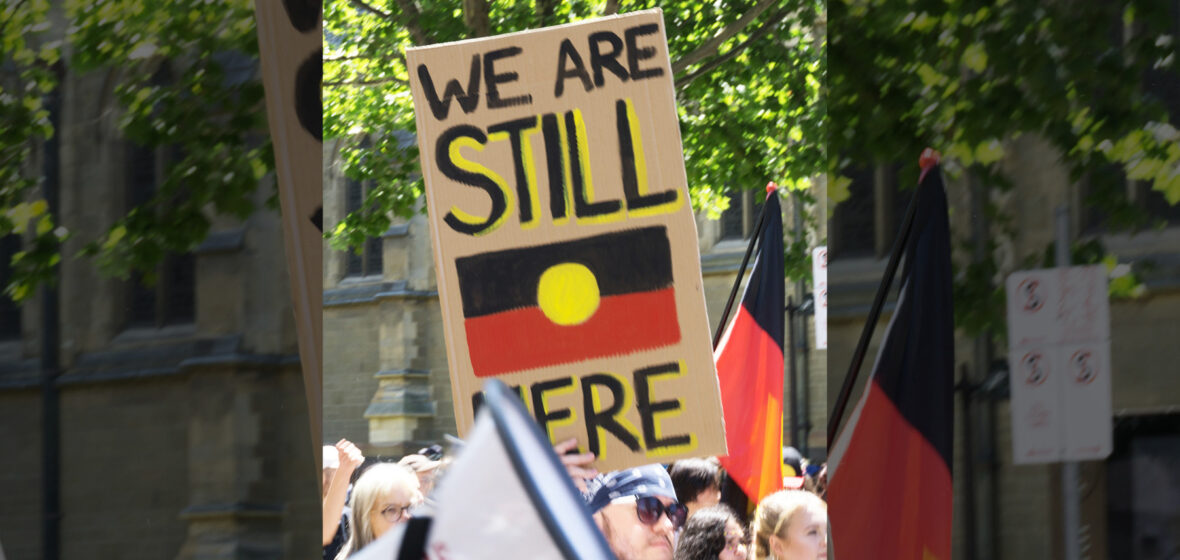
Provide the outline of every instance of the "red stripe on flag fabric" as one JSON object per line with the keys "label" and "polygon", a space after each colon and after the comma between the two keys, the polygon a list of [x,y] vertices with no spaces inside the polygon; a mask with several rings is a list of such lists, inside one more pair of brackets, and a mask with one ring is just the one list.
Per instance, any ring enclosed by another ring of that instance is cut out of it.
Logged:
{"label": "red stripe on flag fabric", "polygon": [[782,489],[781,447],[782,443],[782,403],[784,359],[780,346],[762,329],[744,306],[740,306],[716,357],[716,367],[719,380],[729,455],[720,458],[721,464],[752,501],[756,502],[773,492]]}
{"label": "red stripe on flag fabric", "polygon": [[677,317],[674,288],[604,297],[592,317],[580,325],[562,326],[551,322],[537,306],[466,319],[465,327],[472,366],[476,377],[486,377],[599,357],[623,354],[675,344],[681,339]]}
{"label": "red stripe on flag fabric", "polygon": [[835,557],[848,559],[871,558],[882,560],[951,559],[952,478],[942,456],[900,413],[874,380],[866,389],[868,393],[855,424],[844,429],[854,430],[829,483],[828,498]]}

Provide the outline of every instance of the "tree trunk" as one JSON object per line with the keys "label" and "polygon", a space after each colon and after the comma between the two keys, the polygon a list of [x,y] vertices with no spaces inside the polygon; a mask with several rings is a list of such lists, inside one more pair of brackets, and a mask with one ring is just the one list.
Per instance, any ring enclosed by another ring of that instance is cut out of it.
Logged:
{"label": "tree trunk", "polygon": [[420,24],[420,12],[414,0],[397,0],[397,4],[401,14],[400,19],[402,24],[406,26],[412,40],[415,45],[423,46],[430,43],[423,30]]}
{"label": "tree trunk", "polygon": [[478,37],[485,37],[490,35],[490,31],[489,8],[487,0],[463,0],[464,21],[469,33],[469,37],[473,38]]}
{"label": "tree trunk", "polygon": [[555,23],[553,20],[554,16],[553,12],[556,5],[556,0],[535,0],[535,15],[537,23],[537,27],[545,27]]}

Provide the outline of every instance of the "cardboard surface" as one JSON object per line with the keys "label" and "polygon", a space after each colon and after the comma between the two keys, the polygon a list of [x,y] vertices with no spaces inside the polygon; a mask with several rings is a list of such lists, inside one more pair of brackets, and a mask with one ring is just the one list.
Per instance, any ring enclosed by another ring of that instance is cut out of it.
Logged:
{"label": "cardboard surface", "polygon": [[321,354],[322,334],[322,107],[320,93],[322,69],[322,16],[319,3],[287,1],[257,0],[255,4],[263,81],[265,88],[268,120],[274,149],[286,253],[301,363],[311,425],[312,444],[318,472],[321,460],[322,374]]}
{"label": "cardboard surface", "polygon": [[577,436],[581,449],[597,452],[600,471],[725,452],[721,408],[705,309],[696,228],[688,196],[671,73],[661,12],[653,10],[520,33],[411,49],[407,52],[458,427],[461,435],[471,428],[482,378],[495,377],[520,391],[527,406],[553,442]]}

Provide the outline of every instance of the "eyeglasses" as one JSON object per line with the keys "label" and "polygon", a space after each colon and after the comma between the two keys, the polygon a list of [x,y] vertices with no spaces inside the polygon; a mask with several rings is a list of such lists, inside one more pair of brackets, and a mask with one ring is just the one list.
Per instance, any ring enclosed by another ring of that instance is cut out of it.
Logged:
{"label": "eyeglasses", "polygon": [[675,529],[679,529],[684,526],[688,513],[686,507],[676,502],[665,506],[657,497],[648,496],[636,498],[636,510],[639,520],[646,525],[653,525],[658,522],[662,514],[666,514]]}
{"label": "eyeglasses", "polygon": [[742,536],[733,535],[727,537],[725,549],[724,550],[732,553],[745,548],[747,544]]}
{"label": "eyeglasses", "polygon": [[380,511],[383,518],[389,523],[396,523],[406,516],[409,511],[413,506],[413,504],[403,506],[393,505],[391,504]]}

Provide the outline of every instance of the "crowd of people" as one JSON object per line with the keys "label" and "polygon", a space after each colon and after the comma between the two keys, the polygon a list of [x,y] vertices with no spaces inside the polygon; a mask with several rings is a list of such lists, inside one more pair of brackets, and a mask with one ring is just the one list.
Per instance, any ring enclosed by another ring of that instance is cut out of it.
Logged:
{"label": "crowd of people", "polygon": [[[726,474],[716,458],[686,459],[667,465],[656,464],[599,474],[592,466],[594,455],[572,453],[576,443],[572,439],[554,447],[612,552],[621,560],[818,560],[827,558],[827,516],[823,465],[810,465],[792,448],[783,448],[784,489],[769,495],[741,512],[724,501]],[[428,504],[436,481],[440,481],[450,461],[438,444],[393,462],[365,457],[353,443],[343,440],[332,446],[324,446],[323,499],[323,560],[344,560],[401,523],[409,521],[419,509]]]}

